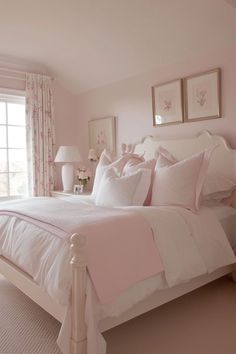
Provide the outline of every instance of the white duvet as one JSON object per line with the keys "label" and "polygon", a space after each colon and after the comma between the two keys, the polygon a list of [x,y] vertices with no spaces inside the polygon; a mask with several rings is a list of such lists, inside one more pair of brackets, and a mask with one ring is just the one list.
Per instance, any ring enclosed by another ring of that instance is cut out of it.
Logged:
{"label": "white duvet", "polygon": [[[129,207],[145,217],[152,228],[157,246],[164,264],[165,274],[161,274],[145,280],[135,285],[120,295],[116,300],[109,304],[101,305],[98,300],[90,280],[87,284],[86,321],[88,326],[88,343],[87,354],[104,354],[106,350],[105,342],[98,330],[99,320],[106,317],[117,316],[148,296],[156,290],[177,285],[200,275],[211,272],[221,267],[235,262],[235,257],[221,226],[212,212],[206,207],[202,208],[198,215],[184,209],[175,207]],[[63,353],[68,353],[70,322],[69,299],[71,283],[69,259],[70,261],[70,250],[66,242],[41,229],[37,226],[28,223],[15,217],[1,216],[0,221],[0,253],[32,276],[37,283],[60,304],[68,308],[67,314],[61,330],[58,342]],[[90,203],[89,199],[67,198],[73,203]]]}

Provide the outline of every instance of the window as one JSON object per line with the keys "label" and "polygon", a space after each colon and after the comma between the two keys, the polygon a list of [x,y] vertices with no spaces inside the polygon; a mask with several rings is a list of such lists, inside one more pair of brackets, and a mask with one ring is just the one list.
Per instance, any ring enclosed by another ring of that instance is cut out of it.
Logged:
{"label": "window", "polygon": [[26,148],[26,136],[25,113],[25,97],[16,95],[6,94],[0,94],[0,198],[6,198],[23,196],[28,193],[27,165]]}

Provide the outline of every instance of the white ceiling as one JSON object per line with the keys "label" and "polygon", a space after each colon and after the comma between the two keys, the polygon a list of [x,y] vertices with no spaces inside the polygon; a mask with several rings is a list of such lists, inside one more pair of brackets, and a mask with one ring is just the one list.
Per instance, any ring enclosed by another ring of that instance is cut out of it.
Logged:
{"label": "white ceiling", "polygon": [[236,42],[236,17],[235,0],[85,0],[0,0],[0,56],[20,59],[42,64],[69,89],[76,94],[139,74],[147,71],[183,60],[194,55]]}

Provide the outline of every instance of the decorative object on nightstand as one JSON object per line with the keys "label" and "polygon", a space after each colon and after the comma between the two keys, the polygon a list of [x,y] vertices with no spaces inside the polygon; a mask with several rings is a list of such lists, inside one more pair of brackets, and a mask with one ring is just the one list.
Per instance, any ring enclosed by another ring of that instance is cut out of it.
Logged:
{"label": "decorative object on nightstand", "polygon": [[65,192],[69,192],[73,190],[74,172],[74,168],[73,163],[81,161],[81,157],[78,148],[75,146],[60,146],[57,153],[55,160],[55,162],[65,163],[62,167],[62,177],[63,191]]}
{"label": "decorative object on nightstand", "polygon": [[107,117],[105,118],[96,119],[88,121],[89,133],[89,146],[92,150],[93,148],[99,157],[101,157],[100,156],[102,152],[105,148],[109,150],[110,152],[115,153],[116,147],[116,138],[115,121],[115,117]]}
{"label": "decorative object on nightstand", "polygon": [[78,192],[76,193],[83,193],[84,190],[87,185],[87,184],[91,177],[91,171],[89,169],[83,168],[78,168],[77,171],[77,180],[78,178],[80,188]]}

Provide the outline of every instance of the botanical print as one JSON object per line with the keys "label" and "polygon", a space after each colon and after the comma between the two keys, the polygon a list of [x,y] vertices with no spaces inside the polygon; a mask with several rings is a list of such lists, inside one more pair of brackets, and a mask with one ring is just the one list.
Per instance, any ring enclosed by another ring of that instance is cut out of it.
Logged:
{"label": "botanical print", "polygon": [[203,111],[210,109],[211,101],[211,82],[207,81],[203,82],[193,85],[193,88],[192,93],[193,91],[192,100],[192,106],[195,111]]}
{"label": "botanical print", "polygon": [[204,106],[206,104],[207,98],[207,91],[205,90],[197,90],[196,95],[197,102],[200,106]]}
{"label": "botanical print", "polygon": [[164,108],[163,106],[164,111],[169,112],[171,110],[172,106],[172,100],[171,99],[168,99],[164,100]]}
{"label": "botanical print", "polygon": [[220,116],[220,99],[219,80],[220,70],[216,69],[209,72],[198,75],[191,77],[185,79],[185,109],[186,113],[185,120],[207,119],[212,118],[216,118]]}
{"label": "botanical print", "polygon": [[29,172],[29,183],[32,196],[50,196],[50,191],[54,189],[54,184],[55,180],[54,173],[55,167],[54,163],[55,151],[55,137],[53,109],[53,99],[51,78],[42,75],[34,74],[27,74],[26,81],[26,115],[27,137],[27,148]]}
{"label": "botanical print", "polygon": [[160,85],[155,86],[152,88],[153,96],[153,105],[154,125],[168,124],[178,122],[182,122],[183,117],[182,110],[182,93],[181,80],[175,80],[175,81]]}
{"label": "botanical print", "polygon": [[115,118],[113,117],[109,117],[107,118],[97,119],[89,121],[89,132],[90,144],[90,148],[94,149],[98,157],[99,156],[100,156],[102,152],[105,148],[112,152],[115,152]]}
{"label": "botanical print", "polygon": [[106,134],[105,130],[103,130],[101,129],[97,134],[96,140],[96,144],[102,148],[104,148],[106,144]]}

